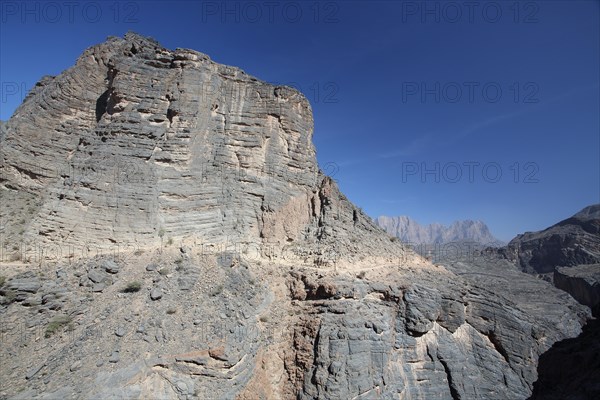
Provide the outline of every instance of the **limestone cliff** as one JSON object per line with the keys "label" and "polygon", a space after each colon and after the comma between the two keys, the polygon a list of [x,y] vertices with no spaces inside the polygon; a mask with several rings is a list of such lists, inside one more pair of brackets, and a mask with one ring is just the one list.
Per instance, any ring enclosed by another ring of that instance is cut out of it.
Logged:
{"label": "limestone cliff", "polygon": [[[319,173],[312,141],[313,122],[310,104],[300,93],[288,87],[274,86],[247,75],[240,69],[214,63],[204,54],[187,49],[167,50],[154,41],[134,34],[127,34],[124,39],[115,38],[86,50],[74,66],[56,77],[44,77],[34,88],[6,125],[6,135],[0,154],[0,180],[3,202],[14,208],[11,234],[5,235],[8,248],[18,242],[23,257],[37,258],[41,247],[52,257],[79,257],[158,245],[167,238],[193,245],[216,245],[253,251],[267,247],[273,252],[300,240],[319,238],[332,233],[325,220],[351,219],[356,233],[362,229],[375,230],[363,214],[347,201],[328,205],[323,191],[335,192]],[[387,242],[377,249],[377,255],[394,254]],[[24,191],[30,194],[28,210],[21,199]]]}

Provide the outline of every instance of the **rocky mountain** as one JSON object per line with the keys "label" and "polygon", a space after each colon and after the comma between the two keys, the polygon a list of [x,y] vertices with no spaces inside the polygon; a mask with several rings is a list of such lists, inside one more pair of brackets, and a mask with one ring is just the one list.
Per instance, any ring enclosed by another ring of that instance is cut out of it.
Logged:
{"label": "rocky mountain", "polygon": [[201,53],[186,49],[167,50],[154,40],[131,33],[88,48],[71,68],[56,76],[42,78],[7,123],[0,153],[0,231],[2,258],[0,285],[0,359],[0,398],[26,399],[151,398],[176,399],[258,398],[339,399],[477,399],[523,399],[531,395],[537,376],[538,358],[556,342],[579,335],[590,314],[589,309],[546,282],[524,273],[504,258],[495,259],[493,271],[487,262],[434,265],[392,238],[355,207],[316,166],[311,106],[299,92],[287,87],[269,85],[235,68],[217,64]]}
{"label": "rocky mountain", "polygon": [[474,242],[488,246],[498,246],[504,244],[492,235],[486,224],[481,221],[474,221],[470,220],[456,221],[449,226],[436,223],[426,225],[422,225],[407,216],[387,217],[389,216],[380,216],[375,219],[375,223],[391,235],[398,238],[405,243],[424,244],[443,244],[455,242]]}
{"label": "rocky mountain", "polygon": [[509,242],[505,252],[507,257],[517,262],[524,271],[532,273],[553,273],[557,267],[600,263],[600,204],[596,204],[587,207],[574,215],[542,231],[536,232],[529,232],[519,235]]}
{"label": "rocky mountain", "polygon": [[539,232],[529,232],[519,235],[509,242],[507,246],[499,249],[499,253],[504,257],[514,263],[525,272],[538,275],[554,283],[556,287],[566,291],[581,303],[590,307],[594,310],[594,315],[598,315],[598,307],[600,307],[600,203],[585,208],[571,217],[557,223]]}

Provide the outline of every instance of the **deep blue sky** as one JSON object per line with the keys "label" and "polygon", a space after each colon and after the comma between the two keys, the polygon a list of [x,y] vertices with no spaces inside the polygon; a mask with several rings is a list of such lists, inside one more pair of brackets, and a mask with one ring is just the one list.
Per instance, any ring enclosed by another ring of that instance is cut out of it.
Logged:
{"label": "deep blue sky", "polygon": [[[263,80],[297,86],[312,102],[315,118],[315,141],[320,165],[335,178],[346,195],[370,215],[408,215],[422,223],[438,222],[448,224],[457,219],[482,219],[500,239],[508,240],[520,232],[541,229],[569,216],[585,206],[600,201],[599,1],[516,1],[476,2],[400,1],[281,1],[277,2],[167,1],[1,2],[0,77],[2,88],[0,119],[8,119],[27,92],[43,74],[57,74],[72,65],[85,48],[131,30],[156,38],[165,48],[186,47],[207,53],[214,61],[238,66]],[[426,168],[435,172],[421,174]]]}

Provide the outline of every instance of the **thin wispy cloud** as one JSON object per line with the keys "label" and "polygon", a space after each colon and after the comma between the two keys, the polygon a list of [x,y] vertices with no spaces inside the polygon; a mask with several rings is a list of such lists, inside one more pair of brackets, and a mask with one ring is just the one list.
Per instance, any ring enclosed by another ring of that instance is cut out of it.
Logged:
{"label": "thin wispy cloud", "polygon": [[344,166],[345,167],[361,164],[377,162],[382,160],[402,157],[413,156],[420,153],[424,149],[431,145],[433,141],[434,135],[428,133],[415,138],[406,145],[395,150],[389,152],[374,154],[368,157],[349,159],[337,163],[340,167]]}
{"label": "thin wispy cloud", "polygon": [[365,157],[349,159],[337,162],[337,166],[344,167],[372,163],[387,159],[391,159],[416,155],[422,153],[423,150],[435,146],[447,146],[481,131],[501,123],[542,109],[558,102],[591,90],[599,90],[600,84],[597,83],[589,86],[574,88],[563,93],[552,97],[542,102],[533,104],[529,107],[523,107],[515,111],[498,115],[472,123],[469,127],[450,136],[438,134],[436,135],[429,133],[421,135],[415,138],[406,145],[398,149],[387,152],[375,154]]}
{"label": "thin wispy cloud", "polygon": [[493,126],[501,122],[509,120],[544,108],[550,105],[587,91],[596,90],[600,87],[600,84],[596,83],[595,85],[574,88],[563,93],[552,97],[545,101],[533,104],[529,107],[523,107],[516,111],[499,115],[480,121],[476,122],[466,129],[455,134],[452,138],[452,140],[446,143],[450,143],[464,138],[485,128]]}
{"label": "thin wispy cloud", "polygon": [[389,152],[378,154],[377,157],[379,159],[384,159],[401,157],[414,155],[420,153],[424,149],[430,145],[433,140],[433,135],[429,133],[420,136],[414,139],[407,145],[399,149]]}

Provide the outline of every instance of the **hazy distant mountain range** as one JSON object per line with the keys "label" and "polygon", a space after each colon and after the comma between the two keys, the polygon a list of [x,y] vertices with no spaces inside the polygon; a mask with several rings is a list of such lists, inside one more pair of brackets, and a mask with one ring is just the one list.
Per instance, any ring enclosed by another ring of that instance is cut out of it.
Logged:
{"label": "hazy distant mountain range", "polygon": [[375,219],[376,224],[385,230],[391,235],[397,237],[404,242],[408,243],[423,244],[441,244],[453,242],[461,242],[470,241],[480,243],[489,246],[500,246],[506,244],[494,237],[485,223],[481,221],[466,220],[456,221],[449,226],[447,226],[437,223],[426,225],[422,225],[407,216],[398,216],[394,217],[384,216],[380,216]]}

